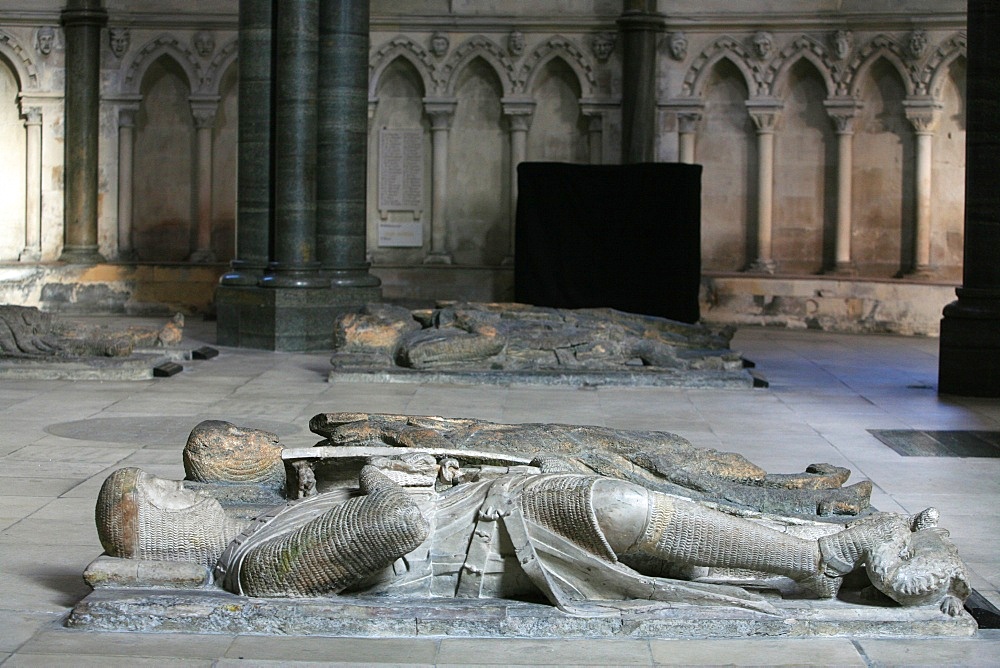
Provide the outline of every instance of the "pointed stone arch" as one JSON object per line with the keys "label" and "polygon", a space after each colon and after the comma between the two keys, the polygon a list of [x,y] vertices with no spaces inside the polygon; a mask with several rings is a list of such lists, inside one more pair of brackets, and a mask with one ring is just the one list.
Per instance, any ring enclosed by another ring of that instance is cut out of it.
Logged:
{"label": "pointed stone arch", "polygon": [[437,79],[436,67],[432,57],[424,48],[408,37],[402,36],[396,36],[381,46],[371,55],[369,67],[369,99],[374,99],[381,83],[382,76],[387,68],[397,59],[404,59],[414,66],[421,79],[424,89],[424,96],[434,95],[443,84]]}
{"label": "pointed stone arch", "polygon": [[17,38],[4,30],[0,30],[0,56],[9,62],[17,79],[22,91],[37,89],[39,84],[37,70],[27,50],[22,46]]}
{"label": "pointed stone arch", "polygon": [[784,97],[783,93],[787,89],[789,71],[801,60],[806,60],[812,64],[823,79],[828,97],[834,97],[838,90],[838,83],[834,75],[835,66],[826,47],[814,38],[807,36],[800,36],[778,54],[777,58],[769,64],[769,74],[768,78],[771,82],[771,94],[777,97]]}
{"label": "pointed stone arch", "polygon": [[737,40],[729,36],[724,36],[716,40],[699,54],[694,60],[685,77],[682,87],[682,97],[703,99],[708,77],[715,65],[722,60],[729,60],[742,74],[751,97],[768,95],[768,88],[763,73],[758,65],[754,65],[749,51]]}
{"label": "pointed stone arch", "polygon": [[177,63],[185,74],[190,91],[194,93],[202,90],[203,75],[202,68],[195,54],[175,36],[167,34],[163,34],[147,42],[125,67],[125,74],[123,82],[123,92],[130,94],[139,94],[142,81],[150,65],[162,56],[166,55]]}
{"label": "pointed stone arch", "polygon": [[907,97],[917,95],[917,79],[915,68],[906,65],[906,56],[903,48],[895,39],[883,34],[877,36],[860,49],[849,65],[849,92],[854,97],[859,97],[865,76],[873,64],[882,58],[889,62],[898,73],[906,91]]}
{"label": "pointed stone arch", "polygon": [[597,84],[592,64],[583,51],[574,42],[560,35],[556,35],[546,40],[532,51],[525,60],[516,79],[516,87],[518,92],[530,92],[537,76],[547,63],[554,59],[558,58],[565,62],[576,75],[580,87],[581,95],[585,97],[593,95]]}
{"label": "pointed stone arch", "polygon": [[200,83],[200,92],[205,95],[218,96],[220,92],[219,88],[223,77],[228,69],[237,58],[238,54],[238,39],[233,39],[217,51],[202,76]]}
{"label": "pointed stone arch", "polygon": [[926,92],[936,99],[940,98],[944,78],[948,76],[950,65],[959,58],[967,56],[967,38],[966,33],[960,32],[941,43],[927,62],[922,79],[928,81]]}
{"label": "pointed stone arch", "polygon": [[485,62],[494,70],[501,84],[503,96],[512,96],[515,92],[515,86],[516,74],[514,64],[501,47],[491,40],[481,35],[477,35],[469,39],[456,48],[448,59],[441,67],[439,81],[443,83],[443,93],[450,97],[454,96],[456,86],[461,73],[469,63],[477,58],[481,58]]}

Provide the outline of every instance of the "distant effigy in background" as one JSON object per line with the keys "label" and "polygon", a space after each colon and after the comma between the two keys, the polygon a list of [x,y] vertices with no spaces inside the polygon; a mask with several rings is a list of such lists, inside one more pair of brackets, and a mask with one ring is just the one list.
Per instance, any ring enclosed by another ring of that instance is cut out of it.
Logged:
{"label": "distant effigy in background", "polygon": [[406,371],[431,372],[485,382],[511,377],[541,383],[558,383],[577,378],[586,383],[633,384],[669,384],[674,385],[751,384],[741,355],[728,346],[735,329],[683,323],[659,317],[627,313],[609,308],[581,309],[558,309],[514,303],[480,303],[440,302],[436,308],[411,310],[388,304],[368,304],[358,312],[344,314],[335,322],[333,366],[336,373],[386,371],[401,372],[393,380],[405,379]]}

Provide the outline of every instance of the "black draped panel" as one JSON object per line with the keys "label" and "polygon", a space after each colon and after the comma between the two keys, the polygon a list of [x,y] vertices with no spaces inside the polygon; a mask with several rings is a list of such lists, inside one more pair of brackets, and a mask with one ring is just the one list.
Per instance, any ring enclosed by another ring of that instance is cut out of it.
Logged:
{"label": "black draped panel", "polygon": [[515,299],[521,303],[562,308],[609,307],[629,312],[664,317],[690,323],[699,320],[701,166],[675,163],[648,163],[624,165],[586,165],[559,163],[521,163],[518,168],[518,194],[515,249]]}

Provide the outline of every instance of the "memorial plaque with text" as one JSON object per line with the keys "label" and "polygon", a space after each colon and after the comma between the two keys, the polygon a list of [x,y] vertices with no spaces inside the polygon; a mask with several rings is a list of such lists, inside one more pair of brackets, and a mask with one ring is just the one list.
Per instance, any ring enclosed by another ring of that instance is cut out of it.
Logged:
{"label": "memorial plaque with text", "polygon": [[392,129],[384,128],[380,130],[379,145],[378,176],[378,207],[383,220],[390,211],[410,211],[414,213],[414,218],[419,218],[424,208],[424,134],[422,129]]}

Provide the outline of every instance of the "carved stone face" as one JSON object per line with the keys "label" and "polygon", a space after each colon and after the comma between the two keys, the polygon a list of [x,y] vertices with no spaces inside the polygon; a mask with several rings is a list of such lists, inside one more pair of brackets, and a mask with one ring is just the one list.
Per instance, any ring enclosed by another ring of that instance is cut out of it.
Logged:
{"label": "carved stone face", "polygon": [[38,52],[43,55],[47,55],[53,50],[55,39],[55,30],[50,26],[43,26],[38,29],[36,36]]}
{"label": "carved stone face", "polygon": [[117,58],[121,58],[128,50],[130,43],[130,31],[126,28],[110,28],[109,33],[110,47],[112,52]]}
{"label": "carved stone face", "polygon": [[843,30],[839,30],[834,33],[832,41],[834,53],[837,59],[842,60],[846,59],[851,50],[853,42],[853,35],[851,31]]}
{"label": "carved stone face", "polygon": [[685,34],[682,32],[675,32],[670,35],[669,44],[670,52],[671,56],[674,60],[681,61],[686,57],[688,49],[688,41]]}
{"label": "carved stone face", "polygon": [[765,31],[759,31],[753,35],[752,43],[755,55],[760,59],[764,59],[769,58],[773,50],[773,38],[771,34]]}
{"label": "carved stone face", "polygon": [[522,32],[515,30],[508,35],[508,49],[511,55],[516,56],[520,56],[524,52],[526,44],[524,35]]}
{"label": "carved stone face", "polygon": [[909,35],[908,48],[910,56],[914,58],[919,58],[923,56],[927,49],[928,45],[928,38],[926,32],[922,30],[915,30]]}
{"label": "carved stone face", "polygon": [[430,49],[433,55],[437,57],[442,57],[449,51],[450,42],[448,38],[444,33],[437,32],[432,35],[430,43]]}
{"label": "carved stone face", "polygon": [[198,31],[193,38],[193,44],[198,54],[203,57],[208,57],[213,51],[215,47],[214,38],[210,32],[204,31]]}
{"label": "carved stone face", "polygon": [[615,43],[613,34],[607,33],[600,33],[594,36],[592,43],[592,52],[599,62],[606,62],[610,57],[614,49]]}

